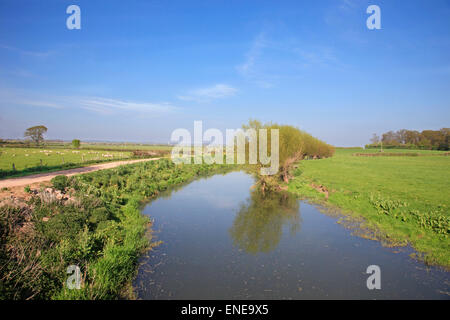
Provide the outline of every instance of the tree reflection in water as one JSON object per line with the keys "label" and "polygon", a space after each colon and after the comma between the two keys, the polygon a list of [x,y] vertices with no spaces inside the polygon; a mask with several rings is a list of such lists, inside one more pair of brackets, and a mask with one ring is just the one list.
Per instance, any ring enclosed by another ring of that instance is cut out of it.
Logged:
{"label": "tree reflection in water", "polygon": [[300,228],[301,219],[300,218],[299,201],[293,196],[286,192],[269,192],[264,194],[258,190],[253,190],[249,198],[240,208],[229,231],[235,245],[246,252],[254,254],[261,252],[269,252],[275,249],[278,245],[281,239],[284,225],[288,225],[291,234],[295,234]]}

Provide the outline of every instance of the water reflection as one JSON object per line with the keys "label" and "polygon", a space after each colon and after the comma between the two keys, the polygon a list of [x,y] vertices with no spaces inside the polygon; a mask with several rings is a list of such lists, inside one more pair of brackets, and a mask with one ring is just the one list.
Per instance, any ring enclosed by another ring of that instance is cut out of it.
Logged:
{"label": "water reflection", "polygon": [[[409,257],[409,250],[393,253],[392,249],[382,247],[379,242],[352,236],[349,231],[336,223],[336,219],[320,213],[317,208],[304,202],[300,202],[285,193],[267,193],[264,197],[258,190],[249,190],[255,179],[242,172],[235,172],[222,176],[218,175],[205,179],[200,179],[180,188],[172,188],[143,208],[143,212],[153,219],[153,240],[163,242],[141,258],[138,275],[134,282],[137,296],[142,299],[370,299],[394,299],[429,298],[448,299],[449,285],[449,273],[426,267]],[[366,270],[369,264],[378,264],[382,269],[382,290],[368,290],[366,286],[367,277]]]}
{"label": "water reflection", "polygon": [[284,224],[288,227],[292,236],[300,229],[301,220],[300,216],[299,201],[287,192],[279,192],[263,193],[258,189],[251,192],[249,199],[241,205],[237,214],[229,231],[230,236],[233,240],[234,245],[248,253],[255,254],[261,252],[269,252],[275,249],[278,245],[282,236]]}

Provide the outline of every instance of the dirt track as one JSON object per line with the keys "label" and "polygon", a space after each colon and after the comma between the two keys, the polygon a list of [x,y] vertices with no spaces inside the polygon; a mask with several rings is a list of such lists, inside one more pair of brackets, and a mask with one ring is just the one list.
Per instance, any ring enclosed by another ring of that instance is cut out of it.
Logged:
{"label": "dirt track", "polygon": [[122,165],[129,164],[146,161],[155,161],[161,158],[153,158],[151,159],[146,159],[130,160],[111,162],[83,167],[65,170],[51,172],[31,175],[17,178],[12,178],[8,179],[0,180],[0,188],[8,188],[29,185],[42,182],[48,181],[58,175],[63,175],[70,176],[83,173],[92,172],[100,170],[113,168]]}

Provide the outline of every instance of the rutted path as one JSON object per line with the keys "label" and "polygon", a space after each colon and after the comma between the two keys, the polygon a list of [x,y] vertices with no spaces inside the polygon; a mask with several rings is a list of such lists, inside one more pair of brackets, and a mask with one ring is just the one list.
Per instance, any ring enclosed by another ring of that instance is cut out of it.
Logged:
{"label": "rutted path", "polygon": [[144,159],[130,160],[111,162],[99,164],[83,167],[71,169],[50,172],[31,175],[26,176],[22,177],[5,179],[0,181],[0,188],[8,188],[28,185],[36,183],[48,181],[58,175],[63,175],[70,176],[85,173],[92,172],[100,170],[113,168],[122,165],[131,164],[139,162],[150,161],[154,161],[162,158],[153,158],[151,159]]}

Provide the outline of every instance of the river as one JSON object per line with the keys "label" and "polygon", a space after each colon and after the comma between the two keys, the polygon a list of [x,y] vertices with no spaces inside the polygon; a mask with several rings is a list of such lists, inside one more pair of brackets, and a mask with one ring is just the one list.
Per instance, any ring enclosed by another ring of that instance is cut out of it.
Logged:
{"label": "river", "polygon": [[[142,212],[153,219],[154,240],[162,240],[161,244],[141,258],[139,270],[134,285],[138,298],[143,299],[450,299],[450,273],[436,267],[429,267],[409,257],[411,248],[384,248],[379,242],[352,235],[352,231],[338,223],[338,218],[323,213],[315,206],[299,200],[286,193],[274,194],[265,197],[251,188],[254,181],[251,176],[243,172],[234,172],[197,180],[180,188],[169,191],[145,206]],[[381,289],[369,290],[366,283],[369,276],[366,272],[369,265],[379,265]]]}

